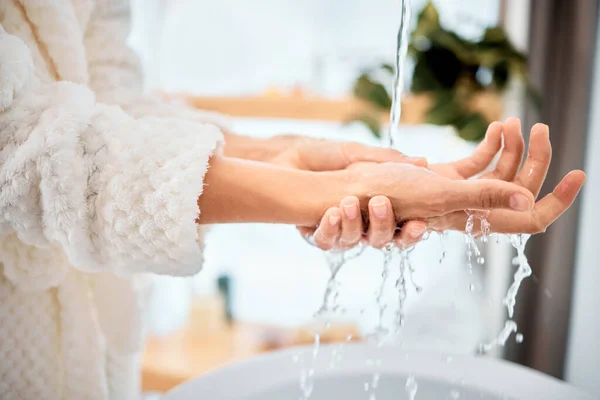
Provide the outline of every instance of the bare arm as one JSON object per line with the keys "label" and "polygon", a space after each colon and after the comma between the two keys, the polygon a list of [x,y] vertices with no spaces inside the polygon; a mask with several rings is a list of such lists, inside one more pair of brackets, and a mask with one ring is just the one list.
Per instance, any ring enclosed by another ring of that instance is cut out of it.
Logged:
{"label": "bare arm", "polygon": [[298,170],[280,167],[265,163],[225,157],[216,157],[211,160],[210,167],[205,177],[205,185],[203,193],[198,202],[201,213],[198,220],[199,224],[255,222],[291,224],[307,226],[314,226],[327,208],[336,203],[346,193],[360,190],[352,188],[347,179],[348,173],[344,171],[319,173]]}

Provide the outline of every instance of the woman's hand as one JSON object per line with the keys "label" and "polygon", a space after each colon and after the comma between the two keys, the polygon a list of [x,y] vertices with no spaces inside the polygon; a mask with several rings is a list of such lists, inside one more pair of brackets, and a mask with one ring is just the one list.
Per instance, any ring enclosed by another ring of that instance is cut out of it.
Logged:
{"label": "woman's hand", "polygon": [[[394,150],[367,146],[352,142],[339,142],[313,138],[297,135],[280,135],[266,139],[262,139],[236,135],[226,132],[226,141],[225,152],[226,156],[266,162],[295,169],[313,171],[332,171],[344,169],[356,162],[386,162],[391,161],[408,163],[420,166],[427,166],[427,161],[423,158],[412,158]],[[358,200],[354,197],[349,197],[342,200],[340,209],[328,211],[317,228],[298,226],[299,231],[306,237],[314,237],[317,246],[326,250],[336,247],[350,248],[356,245],[363,236],[363,221],[353,216],[359,214]],[[390,241],[397,229],[389,201],[384,198],[377,198],[372,201],[371,212],[369,216],[371,223],[367,236],[368,244],[379,248]],[[425,231],[426,225],[416,222],[411,222],[410,238],[422,224],[421,236]],[[404,229],[404,236],[408,235]]]}
{"label": "woman's hand", "polygon": [[[543,232],[563,213],[572,205],[586,178],[584,171],[575,170],[568,173],[552,192],[537,202],[532,210],[525,212],[516,212],[504,210],[491,211],[487,218],[493,232],[500,233],[525,233],[534,234]],[[549,136],[549,127],[543,124],[537,124],[531,129],[529,149],[526,161],[520,171],[509,164],[504,168],[497,168],[494,177],[509,180],[526,189],[537,199],[545,178],[551,161],[552,151]],[[451,229],[456,230],[464,230],[467,216],[463,211],[450,214],[428,220],[429,230],[440,231]],[[514,118],[504,124],[505,136],[512,137],[520,136],[521,130],[520,122]],[[475,226],[474,231],[478,231],[481,227]],[[522,152],[518,154],[520,160]]]}
{"label": "woman's hand", "polygon": [[314,228],[330,206],[334,206],[342,198],[355,195],[364,219],[369,213],[369,203],[374,197],[383,196],[388,198],[393,209],[396,223],[411,220],[426,220],[460,210],[508,208],[518,210],[529,210],[533,205],[534,198],[529,191],[517,185],[499,180],[465,180],[459,181],[443,177],[425,168],[403,163],[356,163],[344,170],[320,172],[306,171],[259,162],[216,156],[211,159],[210,166],[204,180],[204,190],[198,201],[200,212],[198,223],[219,223],[252,222],[291,224]]}
{"label": "woman's hand", "polygon": [[[532,130],[528,158],[518,177],[516,177],[523,156],[524,146],[519,119],[509,119],[504,124],[497,122],[491,124],[484,140],[480,144],[472,156],[452,163],[430,165],[430,169],[445,177],[460,180],[468,179],[483,172],[490,164],[504,143],[501,155],[494,169],[482,175],[481,179],[497,179],[512,181],[530,190],[533,196],[537,197],[543,183],[551,158],[551,149],[547,126],[538,123]],[[467,216],[463,211],[425,221],[419,220],[409,221],[394,235],[389,232],[390,221],[370,213],[369,229],[365,238],[362,221],[344,224],[353,228],[342,231],[341,227],[347,218],[344,212],[345,208],[357,203],[355,199],[347,198],[338,206],[330,208],[326,213],[315,235],[315,239],[319,247],[326,249],[334,247],[345,248],[353,246],[360,240],[366,240],[371,246],[380,247],[392,241],[400,247],[410,246],[419,241],[427,230],[443,231],[449,229],[464,230]],[[552,194],[540,201],[530,213],[526,214],[497,211],[490,216],[493,232],[513,233],[520,232],[535,233],[542,232],[572,204],[585,179],[585,174],[580,171],[571,171],[556,188]],[[373,198],[372,202],[387,207],[389,215],[391,204],[384,198]],[[326,223],[332,214],[334,222],[340,214],[342,222],[338,224]],[[526,224],[516,220],[517,216],[526,219]],[[373,210],[372,203],[368,207]]]}
{"label": "woman's hand", "polygon": [[[313,234],[316,245],[325,250],[333,248],[347,249],[353,247],[361,241],[368,243],[370,246],[380,248],[391,242],[400,247],[407,247],[415,244],[420,241],[427,230],[427,224],[423,221],[408,221],[400,230],[396,229],[390,202],[386,198],[380,197],[374,198],[369,205],[369,228],[365,231],[362,220],[355,220],[352,216],[358,211],[358,199],[349,197],[342,200],[339,206],[333,207],[327,211],[317,229],[306,229],[302,232],[309,236]],[[493,122],[488,128],[485,139],[481,142],[474,153],[469,157],[455,162],[429,165],[431,170],[447,178],[464,180],[482,172],[487,168],[502,147],[503,124],[499,122]],[[519,131],[511,130],[505,135],[505,144],[500,158],[495,170],[485,175],[486,178],[495,178],[502,179],[510,174],[510,170],[517,170],[523,154],[523,139]]]}
{"label": "woman's hand", "polygon": [[[454,162],[437,164],[433,164],[429,166],[431,170],[443,176],[454,179],[462,180],[471,178],[484,172],[489,166],[500,150],[502,151],[494,169],[483,174],[480,178],[489,179],[500,179],[511,182],[520,168],[524,150],[524,142],[520,127],[520,121],[515,118],[510,118],[504,124],[500,122],[494,122],[489,125],[485,138],[478,146],[473,154],[468,157]],[[401,247],[411,246],[420,241],[428,226],[422,221],[409,221],[403,226],[402,231],[397,233],[395,243]]]}
{"label": "woman's hand", "polygon": [[[271,163],[296,169],[313,171],[317,172],[343,170],[355,163],[364,162],[382,163],[391,161],[410,164],[423,167],[427,167],[427,161],[423,158],[412,158],[392,149],[372,147],[353,142],[339,142],[294,136],[279,136],[272,140],[288,141],[288,148],[269,160]],[[355,246],[359,241],[363,240],[363,219],[360,211],[358,199],[352,195],[343,199],[338,207],[333,207],[326,212],[317,228],[313,227],[297,227],[304,237],[313,237],[317,246],[325,251],[334,248],[348,249]],[[390,201],[382,196],[377,196],[369,201],[369,216],[370,224],[364,240],[374,247],[382,247],[391,241],[396,231],[396,224]],[[422,236],[427,226],[413,221],[411,228],[410,235]],[[414,232],[419,229],[419,225],[422,225],[421,232]]]}

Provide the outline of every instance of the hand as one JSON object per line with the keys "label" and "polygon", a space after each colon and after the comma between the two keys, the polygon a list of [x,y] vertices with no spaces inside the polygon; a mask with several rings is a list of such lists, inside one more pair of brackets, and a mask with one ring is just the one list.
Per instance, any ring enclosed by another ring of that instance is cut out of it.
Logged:
{"label": "hand", "polygon": [[286,142],[287,146],[282,151],[266,161],[278,165],[302,170],[320,172],[342,170],[357,162],[372,162],[376,163],[391,162],[407,163],[418,166],[427,167],[427,159],[418,157],[409,157],[396,150],[369,146],[354,142],[342,142],[291,135],[283,135],[272,138],[273,141]]}
{"label": "hand", "polygon": [[[315,171],[327,171],[342,170],[358,162],[372,162],[379,163],[392,161],[426,167],[428,162],[423,158],[411,158],[395,150],[367,146],[352,142],[338,142],[293,136],[279,136],[272,140],[288,140],[289,148],[270,160],[272,163],[297,169]],[[352,195],[342,200],[339,207],[333,207],[326,212],[317,228],[311,227],[298,227],[299,231],[306,237],[313,236],[317,246],[325,251],[334,248],[348,249],[355,246],[363,237],[363,220],[360,216],[359,200]],[[390,201],[382,196],[377,196],[369,201],[369,217],[370,223],[365,240],[373,247],[382,247],[393,239],[396,231],[396,224]],[[415,221],[412,225],[411,236],[421,226],[422,231],[417,233],[419,237],[426,231],[426,224]]]}
{"label": "hand", "polygon": [[[514,179],[522,160],[524,148],[524,141],[520,129],[513,129],[519,123],[519,119],[511,118],[504,124],[500,122],[494,122],[489,125],[485,138],[478,146],[472,155],[463,159],[454,162],[437,164],[433,164],[428,167],[433,171],[448,178],[460,180],[469,179],[485,171],[501,149],[502,151],[495,168],[480,177],[486,179],[501,179],[509,182]],[[420,241],[428,226],[422,221],[409,221],[403,226],[401,231],[396,235],[395,242],[401,247],[411,246]]]}
{"label": "hand", "polygon": [[[398,247],[406,247],[414,245],[421,240],[427,229],[427,224],[423,221],[408,221],[401,229],[397,231],[389,200],[383,197],[377,197],[372,199],[369,205],[370,214],[369,218],[370,224],[365,236],[362,220],[354,220],[344,211],[349,210],[352,216],[358,209],[358,200],[354,196],[342,200],[339,207],[333,207],[326,212],[314,236],[317,246],[325,250],[333,248],[347,249],[353,247],[362,240],[373,247],[380,248],[393,241]],[[472,156],[452,163],[436,164],[428,166],[431,170],[447,178],[465,180],[481,172],[488,167],[498,152],[502,148],[503,124],[499,122],[490,124],[486,137],[480,144]],[[523,151],[523,140],[519,131],[512,130],[503,136],[505,144],[496,169],[482,177],[503,179],[510,176],[511,171],[516,171],[519,167]],[[305,233],[311,234],[314,230],[306,230]],[[376,214],[373,210],[380,210]],[[340,219],[341,223],[334,223]]]}
{"label": "hand", "polygon": [[[571,206],[585,181],[586,174],[582,171],[576,170],[568,173],[556,187],[552,193],[546,196],[536,203],[533,209],[525,212],[519,212],[504,210],[493,210],[487,218],[493,232],[500,233],[524,233],[535,234],[544,232],[559,216]],[[549,136],[549,127],[543,124],[536,124],[531,130],[528,156],[520,172],[514,167],[514,163],[507,163],[502,167],[496,168],[495,176],[501,179],[511,180],[516,184],[526,189],[537,199],[545,178],[551,161],[552,151]],[[465,212],[457,212],[434,218],[428,221],[430,230],[441,231],[450,229],[463,231],[465,226],[467,217]],[[505,136],[512,137],[520,136],[521,128],[519,120],[511,119],[504,124]],[[479,221],[475,221],[474,232],[480,231]],[[514,157],[521,159],[522,152],[515,151]]]}
{"label": "hand", "polygon": [[[376,247],[381,247],[391,241],[396,225],[396,221],[402,222],[411,219],[419,219],[423,230],[415,235],[421,237],[427,227],[426,221],[431,215],[441,216],[453,209],[462,210],[472,208],[467,204],[477,204],[474,208],[481,209],[506,208],[528,210],[533,204],[533,196],[525,190],[515,190],[516,186],[499,180],[459,181],[440,176],[426,169],[406,164],[396,163],[372,164],[353,164],[350,169],[358,173],[351,180],[355,182],[364,182],[367,195],[360,197],[346,197],[340,204],[327,210],[315,235],[316,244],[323,249],[338,248],[346,249],[356,245],[362,236],[363,219],[359,210],[363,209],[362,214],[377,219],[371,222],[366,237],[370,244]],[[382,193],[374,197],[369,193]]]}

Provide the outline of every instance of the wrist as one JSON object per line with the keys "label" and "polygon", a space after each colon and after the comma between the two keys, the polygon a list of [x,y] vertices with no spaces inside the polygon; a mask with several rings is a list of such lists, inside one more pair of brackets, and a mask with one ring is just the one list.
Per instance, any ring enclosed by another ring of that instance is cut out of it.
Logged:
{"label": "wrist", "polygon": [[341,199],[350,192],[348,181],[348,171],[326,172],[312,172],[280,167],[265,163],[226,157],[213,157],[204,181],[205,190],[198,200],[200,211],[199,223],[237,223],[246,222],[291,224],[306,226],[315,226],[328,207],[338,204]]}
{"label": "wrist", "polygon": [[230,157],[256,161],[268,161],[274,158],[289,147],[293,145],[294,139],[290,136],[277,136],[269,138],[259,138],[233,134],[229,132],[225,132],[225,140],[224,153],[226,157]]}

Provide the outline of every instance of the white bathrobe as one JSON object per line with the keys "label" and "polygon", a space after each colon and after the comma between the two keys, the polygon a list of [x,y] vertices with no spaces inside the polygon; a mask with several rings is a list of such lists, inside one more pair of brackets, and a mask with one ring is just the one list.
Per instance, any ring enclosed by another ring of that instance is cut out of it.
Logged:
{"label": "white bathrobe", "polygon": [[220,148],[223,137],[218,127],[204,123],[214,116],[185,110],[142,95],[137,59],[125,44],[129,21],[129,6],[124,0],[0,0],[0,400],[125,400],[139,397],[139,361],[143,335],[142,315],[147,274],[192,275],[201,268],[201,237],[194,222],[200,212],[197,202],[211,155]]}

